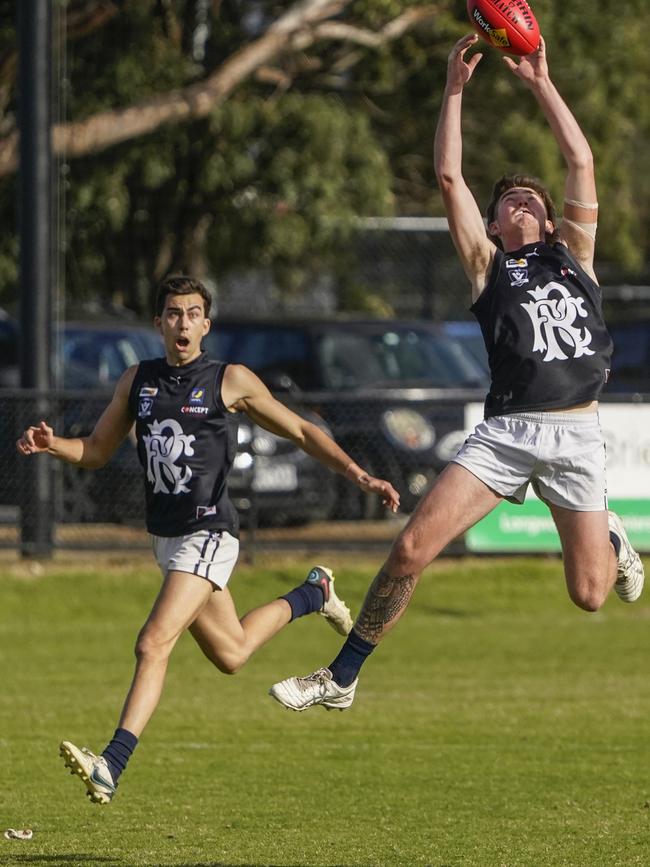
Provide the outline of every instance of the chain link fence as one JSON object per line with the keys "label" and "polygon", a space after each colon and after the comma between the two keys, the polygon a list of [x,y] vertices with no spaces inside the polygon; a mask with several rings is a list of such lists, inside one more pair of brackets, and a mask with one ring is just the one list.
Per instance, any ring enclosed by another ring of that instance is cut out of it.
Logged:
{"label": "chain link fence", "polygon": [[[64,436],[88,435],[110,398],[110,391],[39,394],[17,389],[4,389],[0,394],[4,410],[0,419],[0,546],[18,548],[28,554],[43,552],[47,547],[128,549],[149,546],[144,528],[144,485],[133,436],[129,434],[107,466],[91,472],[44,456],[25,458],[16,451],[15,442],[25,428],[43,418]],[[363,547],[392,538],[396,530],[377,497],[365,495],[355,486],[318,463],[288,441],[274,436],[240,417],[239,448],[229,482],[230,494],[241,516],[245,542],[258,546],[317,545]],[[334,398],[330,393],[305,394],[291,407],[327,430],[370,473],[390,480],[401,493],[404,515],[412,509],[426,486],[444,465],[464,437],[464,400],[432,398],[423,393],[415,401],[397,393],[360,401],[352,395]],[[393,420],[399,412],[420,414],[430,427],[434,438],[429,449],[411,448],[392,440],[385,421],[388,412]]]}

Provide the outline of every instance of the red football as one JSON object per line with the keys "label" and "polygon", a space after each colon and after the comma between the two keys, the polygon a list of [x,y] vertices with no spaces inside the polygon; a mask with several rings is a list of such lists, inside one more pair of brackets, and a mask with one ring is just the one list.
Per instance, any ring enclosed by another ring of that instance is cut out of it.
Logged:
{"label": "red football", "polygon": [[467,0],[467,7],[469,18],[477,32],[490,44],[503,52],[522,56],[530,53],[537,49],[540,39],[539,27],[531,8],[525,0]]}

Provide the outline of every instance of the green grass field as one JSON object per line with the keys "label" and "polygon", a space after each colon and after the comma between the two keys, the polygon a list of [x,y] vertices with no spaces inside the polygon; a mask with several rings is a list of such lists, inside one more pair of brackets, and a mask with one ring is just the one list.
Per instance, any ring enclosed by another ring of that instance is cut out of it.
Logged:
{"label": "green grass field", "polygon": [[[629,607],[612,597],[600,613],[588,615],[569,604],[557,559],[443,560],[427,571],[405,618],[366,665],[353,709],[343,713],[315,709],[299,715],[284,710],[265,694],[271,682],[292,674],[304,674],[331,660],[341,641],[319,617],[303,618],[262,649],[235,678],[218,674],[185,635],[172,658],[165,694],[111,805],[101,808],[86,801],[82,782],[66,774],[57,747],[63,737],[100,751],[111,734],[132,673],[132,644],[159,584],[158,574],[148,561],[47,567],[44,575],[31,578],[21,566],[0,563],[0,617],[2,668],[0,706],[0,828],[34,828],[32,842],[0,840],[1,865],[139,865],[324,867],[329,865],[466,867],[572,865],[650,865],[650,687],[649,682],[650,598]],[[305,575],[310,561],[262,558],[255,568],[240,566],[231,584],[240,611],[280,594]],[[342,553],[329,561],[339,575],[339,591],[357,609],[379,562],[349,561]]]}

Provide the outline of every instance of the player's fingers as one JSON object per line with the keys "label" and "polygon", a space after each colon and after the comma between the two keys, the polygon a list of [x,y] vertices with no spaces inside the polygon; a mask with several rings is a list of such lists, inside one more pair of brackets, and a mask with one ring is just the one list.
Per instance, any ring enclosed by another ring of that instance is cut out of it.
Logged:
{"label": "player's fingers", "polygon": [[32,426],[31,426],[25,430],[21,439],[26,445],[30,446],[34,446],[34,432],[38,429]]}
{"label": "player's fingers", "polygon": [[22,454],[27,455],[31,454],[35,451],[35,447],[32,441],[31,443],[25,438],[25,434],[17,441],[16,445],[18,449]]}
{"label": "player's fingers", "polygon": [[468,49],[477,41],[478,37],[476,34],[468,33],[456,42],[450,53],[450,58],[453,59],[460,56],[461,58]]}
{"label": "player's fingers", "polygon": [[510,57],[504,55],[503,61],[508,67],[511,71],[516,73],[518,69],[518,64],[513,61]]}

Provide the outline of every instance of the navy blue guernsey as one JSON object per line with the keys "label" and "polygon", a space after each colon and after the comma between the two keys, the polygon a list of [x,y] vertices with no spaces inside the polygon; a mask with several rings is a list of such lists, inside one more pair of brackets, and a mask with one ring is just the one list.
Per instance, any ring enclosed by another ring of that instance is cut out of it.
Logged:
{"label": "navy blue guernsey", "polygon": [[144,471],[147,528],[150,533],[165,537],[185,535],[200,530],[227,530],[234,535],[238,535],[238,515],[228,496],[227,479],[237,449],[237,421],[235,415],[227,411],[221,397],[221,384],[227,364],[208,359],[204,353],[188,365],[173,368],[162,358],[144,361],[139,364],[129,395],[129,408],[135,422],[138,456]]}
{"label": "navy blue guernsey", "polygon": [[509,253],[497,250],[487,286],[471,308],[480,325],[487,349],[491,374],[491,386],[485,402],[485,417],[515,412],[566,408],[597,399],[609,374],[612,342],[603,320],[601,290],[597,283],[584,272],[563,244],[533,243]]}

